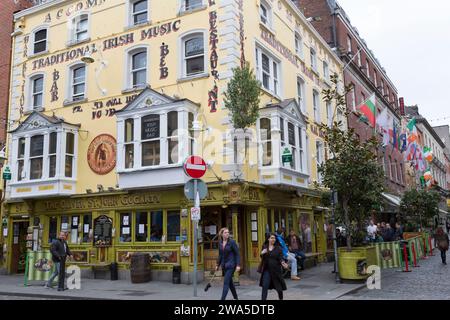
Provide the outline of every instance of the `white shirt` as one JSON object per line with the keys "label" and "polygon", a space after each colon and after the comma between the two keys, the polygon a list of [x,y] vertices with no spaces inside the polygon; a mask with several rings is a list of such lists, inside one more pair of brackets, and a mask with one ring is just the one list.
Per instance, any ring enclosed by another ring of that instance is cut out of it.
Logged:
{"label": "white shirt", "polygon": [[375,234],[377,231],[377,226],[375,225],[370,225],[367,227],[367,231],[368,235],[372,238],[375,238]]}

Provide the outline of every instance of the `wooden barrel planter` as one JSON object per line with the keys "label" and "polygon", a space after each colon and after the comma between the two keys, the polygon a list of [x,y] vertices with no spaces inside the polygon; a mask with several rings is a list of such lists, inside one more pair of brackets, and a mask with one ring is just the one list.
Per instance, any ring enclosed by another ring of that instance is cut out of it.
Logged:
{"label": "wooden barrel planter", "polygon": [[150,264],[150,255],[147,253],[134,253],[131,257],[131,263],[130,267],[131,277],[131,283],[145,283],[151,281]]}

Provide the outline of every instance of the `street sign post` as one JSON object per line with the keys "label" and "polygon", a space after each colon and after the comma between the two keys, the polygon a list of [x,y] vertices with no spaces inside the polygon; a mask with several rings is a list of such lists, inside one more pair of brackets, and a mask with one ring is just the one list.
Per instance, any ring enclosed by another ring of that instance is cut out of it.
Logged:
{"label": "street sign post", "polygon": [[185,184],[184,189],[184,193],[187,199],[190,200],[194,201],[195,199],[195,184],[194,180],[197,180],[197,190],[199,194],[200,199],[202,200],[206,198],[208,193],[208,189],[206,183],[205,184],[202,180],[196,179],[191,179]]}
{"label": "street sign post", "polygon": [[197,274],[198,256],[197,252],[198,248],[198,222],[200,219],[200,196],[198,190],[199,179],[205,175],[207,168],[206,162],[202,158],[198,156],[191,156],[186,159],[183,167],[185,172],[189,177],[193,178],[194,188],[194,197],[195,201],[194,208],[191,209],[191,219],[193,220],[194,236],[193,246],[194,264],[194,272],[193,276],[194,290],[194,297],[197,297]]}

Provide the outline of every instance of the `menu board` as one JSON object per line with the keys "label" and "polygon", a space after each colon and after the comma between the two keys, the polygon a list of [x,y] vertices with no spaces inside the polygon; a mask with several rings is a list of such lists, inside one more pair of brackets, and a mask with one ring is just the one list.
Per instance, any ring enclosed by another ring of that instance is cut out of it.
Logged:
{"label": "menu board", "polygon": [[160,119],[159,115],[157,115],[151,114],[153,115],[149,115],[142,118],[141,128],[142,140],[146,140],[158,138],[160,135]]}
{"label": "menu board", "polygon": [[112,243],[112,221],[113,220],[108,217],[103,215],[94,220],[94,245],[97,246],[110,246]]}

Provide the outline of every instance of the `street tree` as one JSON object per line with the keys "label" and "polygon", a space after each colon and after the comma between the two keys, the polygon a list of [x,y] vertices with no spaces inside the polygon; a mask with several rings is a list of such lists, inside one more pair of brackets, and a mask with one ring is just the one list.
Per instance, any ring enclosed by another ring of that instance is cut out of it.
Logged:
{"label": "street tree", "polygon": [[439,215],[439,209],[440,195],[437,191],[433,190],[418,189],[412,189],[406,192],[405,192],[402,198],[400,208],[402,215],[404,215],[408,221],[414,223],[415,226],[420,225],[421,229],[424,225],[429,227],[428,222],[434,218],[434,216]]}
{"label": "street tree", "polygon": [[[369,216],[372,210],[381,204],[381,195],[384,190],[384,175],[382,167],[379,165],[377,152],[380,146],[378,139],[374,137],[366,141],[361,141],[353,129],[346,129],[341,122],[334,121],[332,127],[322,123],[320,127],[329,151],[329,159],[319,166],[319,172],[322,176],[324,186],[336,191],[338,195],[338,203],[336,209],[337,220],[345,226],[347,239],[347,248],[351,252],[352,238],[355,245],[363,241],[364,223]],[[352,87],[346,87],[344,93],[340,93],[338,76],[334,75],[331,80],[333,84],[332,88],[323,91],[325,101],[333,104],[338,108],[345,108],[345,93],[349,91]]]}

